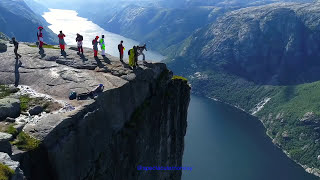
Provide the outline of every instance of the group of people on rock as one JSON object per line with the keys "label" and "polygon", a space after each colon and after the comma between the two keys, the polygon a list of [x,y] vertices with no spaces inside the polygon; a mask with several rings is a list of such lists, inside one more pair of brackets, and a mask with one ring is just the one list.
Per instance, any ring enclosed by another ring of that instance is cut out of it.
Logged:
{"label": "group of people on rock", "polygon": [[[128,51],[129,59],[129,64],[132,68],[137,66],[138,56],[142,55],[143,56],[143,60],[145,63],[145,55],[143,52],[145,49],[147,52],[146,44],[142,45],[144,46],[133,46],[133,48]],[[94,57],[97,58],[99,50],[97,45],[100,45],[101,53],[101,54],[104,58],[106,55],[106,50],[105,37],[103,34],[102,37],[96,36],[92,41],[93,50],[94,54]],[[42,34],[43,27],[40,26],[38,29],[37,38],[38,38],[38,42],[37,44],[39,48],[40,52],[43,52],[43,44],[44,46],[43,37],[43,32]],[[76,39],[78,50],[78,55],[82,54],[83,56],[83,36],[78,33],[77,32]],[[61,50],[61,54],[65,54],[65,48],[66,42],[65,44],[64,38],[66,37],[64,33],[61,31],[58,35],[60,48]],[[118,46],[120,61],[123,62],[123,57],[125,49],[123,45],[123,41],[122,40]]]}
{"label": "group of people on rock", "polygon": [[[133,46],[133,48],[128,51],[129,59],[129,66],[134,67],[138,66],[138,56],[142,55],[143,57],[143,62],[145,62],[145,55],[143,52],[145,49],[147,52],[146,44],[142,45],[144,46]],[[97,58],[99,49],[98,50],[98,45],[100,45],[101,50],[101,54],[104,58],[106,55],[106,49],[105,38],[103,34],[102,36],[99,40],[99,36],[96,36],[92,41],[93,50],[94,54],[94,57]],[[45,45],[43,38],[43,28],[41,25],[39,28],[38,26],[37,39],[37,43],[36,43],[39,49],[39,53],[42,54],[44,53],[43,45]],[[66,44],[64,39],[66,36],[61,30],[58,35],[59,41],[59,45],[61,50],[61,54],[64,55],[66,54],[65,50],[65,46]],[[79,55],[83,55],[84,51],[83,50],[83,36],[78,33],[76,35],[76,39],[78,50],[77,54]],[[21,56],[18,52],[18,48],[19,44],[16,40],[14,36],[12,39],[12,43],[14,44],[14,52],[17,59],[21,58]],[[121,62],[123,62],[123,57],[125,49],[123,45],[123,41],[121,40],[120,44],[118,45],[119,57]]]}

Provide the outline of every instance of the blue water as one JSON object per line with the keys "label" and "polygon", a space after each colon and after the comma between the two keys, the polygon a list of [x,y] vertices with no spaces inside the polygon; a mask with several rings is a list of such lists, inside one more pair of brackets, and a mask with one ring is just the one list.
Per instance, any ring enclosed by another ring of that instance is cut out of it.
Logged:
{"label": "blue water", "polygon": [[275,180],[315,180],[319,178],[304,171],[305,170],[291,160],[278,148],[274,145],[269,137],[265,134],[265,130],[262,124],[255,118],[233,107],[202,97],[192,96],[189,108],[187,133],[185,137],[185,147],[183,161],[183,166],[192,166],[192,171],[183,171],[182,180]]}

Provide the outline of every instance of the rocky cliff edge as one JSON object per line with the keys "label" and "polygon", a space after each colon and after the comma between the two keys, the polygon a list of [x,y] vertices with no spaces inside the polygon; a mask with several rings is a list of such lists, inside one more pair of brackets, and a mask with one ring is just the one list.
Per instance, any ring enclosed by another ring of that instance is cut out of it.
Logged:
{"label": "rocky cliff edge", "polygon": [[[15,85],[21,89],[18,93],[25,93],[31,96],[41,96],[61,104],[56,111],[46,112],[33,116],[29,113],[25,113],[14,120],[18,124],[23,124],[23,132],[38,140],[40,145],[31,151],[20,150],[14,146],[11,158],[21,163],[20,167],[23,171],[25,178],[30,179],[146,179],[181,179],[181,171],[171,172],[137,172],[137,165],[144,165],[181,166],[183,150],[183,141],[186,130],[187,111],[190,98],[190,88],[186,81],[178,79],[172,79],[172,73],[167,69],[165,64],[159,63],[145,63],[139,62],[139,68],[131,69],[126,63],[122,63],[116,58],[109,55],[103,58],[94,59],[90,49],[85,49],[84,55],[79,56],[74,48],[67,49],[65,55],[60,55],[60,50],[53,46],[45,49],[45,54],[39,54],[38,48],[31,44],[20,43],[19,52],[22,56],[20,60],[15,59],[13,52],[13,45],[7,42],[7,51],[0,54],[0,84]],[[68,99],[70,92],[85,93],[90,91],[100,84],[104,85],[104,91],[94,98],[80,101]]]}

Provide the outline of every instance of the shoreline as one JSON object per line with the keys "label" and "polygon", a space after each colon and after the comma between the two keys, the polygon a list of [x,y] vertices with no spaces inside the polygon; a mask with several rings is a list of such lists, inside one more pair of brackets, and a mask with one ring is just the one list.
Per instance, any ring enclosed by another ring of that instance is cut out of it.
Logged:
{"label": "shoreline", "polygon": [[274,139],[267,133],[268,131],[268,130],[265,125],[261,120],[261,119],[254,115],[255,114],[250,114],[250,113],[241,108],[225,102],[220,100],[213,97],[203,96],[217,102],[220,102],[224,104],[229,105],[242,111],[251,116],[258,118],[259,121],[261,122],[265,129],[266,130],[265,133],[272,141],[272,143],[284,153],[289,159],[293,161],[304,169],[307,173],[315,175],[316,177],[320,177],[320,169],[315,168],[311,167],[306,166],[308,165],[303,165],[298,162],[290,157],[289,153],[283,149],[277,144],[276,144]]}

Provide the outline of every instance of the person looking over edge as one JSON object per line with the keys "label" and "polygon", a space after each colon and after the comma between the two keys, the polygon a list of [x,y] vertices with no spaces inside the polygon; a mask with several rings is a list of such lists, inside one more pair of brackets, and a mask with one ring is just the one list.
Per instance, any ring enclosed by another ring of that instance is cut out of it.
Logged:
{"label": "person looking over edge", "polygon": [[38,46],[41,53],[43,50],[43,43],[44,45],[43,40],[43,32],[42,34],[43,27],[42,26],[38,27],[39,32],[38,30],[37,34],[38,42],[39,43]]}
{"label": "person looking over edge", "polygon": [[77,33],[76,41],[77,43],[78,51],[78,55],[79,55],[81,51],[82,54],[83,56],[83,46],[82,48],[83,42],[82,43],[83,39],[83,36]]}
{"label": "person looking over edge", "polygon": [[105,57],[105,53],[106,47],[105,46],[104,35],[102,35],[102,37],[99,42],[99,43],[101,47],[101,54],[104,58]]}
{"label": "person looking over edge", "polygon": [[146,44],[142,45],[144,46],[138,46],[138,56],[143,55],[143,62],[147,62],[145,60],[145,54],[143,52],[145,49],[147,52]]}
{"label": "person looking over edge", "polygon": [[121,39],[120,45],[119,43],[118,48],[120,56],[120,61],[123,62],[123,54],[125,49],[123,45],[123,41]]}
{"label": "person looking over edge", "polygon": [[19,44],[16,40],[15,37],[12,37],[12,41],[14,45],[14,53],[16,57],[16,59],[18,59],[22,57],[19,53],[18,55],[18,51],[17,53]]}
{"label": "person looking over edge", "polygon": [[94,53],[94,57],[96,58],[98,54],[98,42],[99,36],[96,36],[96,37],[92,42]]}
{"label": "person looking over edge", "polygon": [[61,54],[65,53],[65,41],[64,40],[65,34],[61,33],[63,32],[61,30],[59,36],[58,34],[60,48],[61,50]]}

